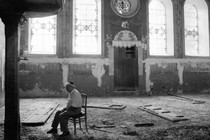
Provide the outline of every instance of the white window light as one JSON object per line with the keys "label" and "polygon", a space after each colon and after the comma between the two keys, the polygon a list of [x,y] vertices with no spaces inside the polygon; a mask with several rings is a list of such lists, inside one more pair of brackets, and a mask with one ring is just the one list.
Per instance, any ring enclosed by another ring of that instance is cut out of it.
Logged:
{"label": "white window light", "polygon": [[209,28],[208,7],[205,1],[206,0],[198,0],[200,1],[194,0],[187,0],[185,3],[184,8],[185,28],[185,55],[188,56],[194,56],[205,57],[209,56]]}
{"label": "white window light", "polygon": [[29,21],[29,42],[28,53],[31,54],[56,54],[56,16],[47,16],[49,17],[34,18],[30,18]]}
{"label": "white window light", "polygon": [[191,4],[185,4],[184,8],[185,10],[184,14],[185,22],[185,54],[188,55],[197,55],[199,54],[199,50],[198,41],[199,43],[198,36],[198,15],[197,10],[195,6]]}
{"label": "white window light", "polygon": [[100,55],[101,53],[101,1],[99,0],[74,0],[74,5],[73,3],[74,8],[73,19],[73,54],[79,54],[96,55]]}
{"label": "white window light", "polygon": [[157,56],[173,56],[174,54],[174,39],[173,20],[173,9],[172,4],[170,0],[151,0],[149,6],[149,51],[150,55]]}

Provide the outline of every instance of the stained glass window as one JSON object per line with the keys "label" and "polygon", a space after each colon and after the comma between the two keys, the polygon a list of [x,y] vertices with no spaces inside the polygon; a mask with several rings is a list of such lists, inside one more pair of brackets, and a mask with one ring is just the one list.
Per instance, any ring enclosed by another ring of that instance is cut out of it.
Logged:
{"label": "stained glass window", "polygon": [[97,55],[101,54],[101,4],[100,0],[74,0],[74,9],[73,35],[73,54],[90,54]]}
{"label": "stained glass window", "polygon": [[131,7],[131,5],[129,1],[127,0],[115,0],[115,9],[116,9],[118,13],[123,14],[128,13]]}
{"label": "stained glass window", "polygon": [[149,48],[150,55],[166,55],[168,50],[167,49],[167,37],[166,20],[166,9],[164,4],[160,1],[156,0],[152,0],[150,4],[149,5],[149,44],[150,50]]}
{"label": "stained glass window", "polygon": [[49,17],[35,18],[31,18],[29,21],[29,50],[28,50],[30,54],[56,54],[56,16],[47,16]]}
{"label": "stained glass window", "polygon": [[199,54],[198,35],[198,15],[197,10],[195,6],[191,4],[185,4],[184,9],[185,13],[184,11],[185,25],[185,54],[188,55],[197,55]]}

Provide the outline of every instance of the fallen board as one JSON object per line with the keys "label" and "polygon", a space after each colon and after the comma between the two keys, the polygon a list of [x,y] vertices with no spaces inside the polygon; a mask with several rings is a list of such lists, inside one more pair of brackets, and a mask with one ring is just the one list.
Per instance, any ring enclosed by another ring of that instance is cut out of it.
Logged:
{"label": "fallen board", "polygon": [[154,123],[150,122],[146,122],[142,123],[139,123],[135,124],[135,127],[145,127],[154,126]]}
{"label": "fallen board", "polygon": [[21,121],[22,125],[33,126],[44,125],[49,118],[57,107],[60,105],[58,104],[46,104],[46,105],[36,110],[35,112],[22,122]]}
{"label": "fallen board", "polygon": [[201,104],[205,103],[205,101],[192,99],[187,97],[182,96],[174,94],[168,93],[168,95],[173,96],[179,99],[183,99],[191,102],[194,104]]}
{"label": "fallen board", "polygon": [[189,120],[186,118],[182,115],[176,115],[175,113],[171,113],[171,111],[165,110],[158,107],[155,107],[151,105],[147,105],[143,106],[140,106],[137,108],[152,114],[163,118],[173,122],[184,121]]}
{"label": "fallen board", "polygon": [[127,105],[116,105],[112,104],[114,105],[110,105],[106,107],[107,106],[92,106],[88,105],[87,108],[92,108],[105,109],[117,110],[121,110],[127,107],[125,106]]}

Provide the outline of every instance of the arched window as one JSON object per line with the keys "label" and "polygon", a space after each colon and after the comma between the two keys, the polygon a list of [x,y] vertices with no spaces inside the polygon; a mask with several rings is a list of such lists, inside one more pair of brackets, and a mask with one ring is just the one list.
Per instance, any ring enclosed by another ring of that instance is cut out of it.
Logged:
{"label": "arched window", "polygon": [[73,21],[73,54],[83,54],[100,55],[101,53],[101,0],[74,0],[74,4]]}
{"label": "arched window", "polygon": [[185,55],[188,56],[209,56],[209,34],[208,15],[208,8],[206,2],[203,0],[198,0],[200,1],[194,0],[187,0],[185,3],[184,7],[185,31]]}
{"label": "arched window", "polygon": [[184,8],[185,10],[184,16],[185,18],[185,46],[186,50],[185,51],[186,55],[197,55],[199,53],[198,40],[199,42],[198,37],[198,15],[197,10],[195,6],[191,4],[185,4]]}
{"label": "arched window", "polygon": [[173,11],[172,4],[170,0],[151,0],[149,6],[149,51],[150,55],[165,56],[173,56],[174,54],[174,44],[173,21]]}
{"label": "arched window", "polygon": [[47,16],[49,17],[34,18],[30,18],[29,21],[29,43],[28,52],[31,54],[56,54],[56,28],[57,20],[56,16]]}
{"label": "arched window", "polygon": [[[5,87],[4,89],[5,75],[5,42],[6,44],[5,40],[6,42],[5,37],[5,26],[0,17],[0,90],[3,91],[4,91]],[[0,92],[0,107],[3,103],[2,97],[4,96],[4,92]]]}

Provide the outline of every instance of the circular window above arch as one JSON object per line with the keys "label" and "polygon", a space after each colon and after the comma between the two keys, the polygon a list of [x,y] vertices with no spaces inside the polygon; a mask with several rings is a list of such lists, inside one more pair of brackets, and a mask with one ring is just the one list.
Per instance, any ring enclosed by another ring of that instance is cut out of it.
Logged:
{"label": "circular window above arch", "polygon": [[111,0],[111,5],[112,9],[118,16],[126,18],[129,18],[135,15],[138,11],[140,7],[140,3],[139,0]]}

